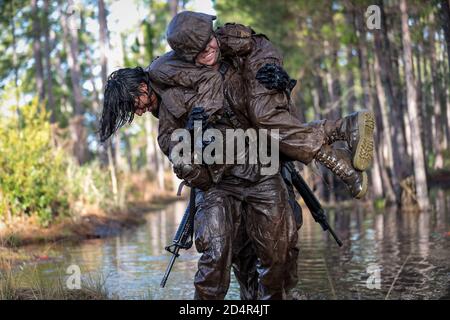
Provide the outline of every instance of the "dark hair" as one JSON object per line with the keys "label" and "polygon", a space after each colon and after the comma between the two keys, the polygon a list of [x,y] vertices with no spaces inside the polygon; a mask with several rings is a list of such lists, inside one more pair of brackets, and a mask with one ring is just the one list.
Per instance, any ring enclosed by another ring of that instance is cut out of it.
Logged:
{"label": "dark hair", "polygon": [[[104,95],[103,109],[100,121],[100,141],[104,142],[126,123],[131,123],[133,119],[136,108],[135,101],[143,93],[139,86],[143,83],[149,85],[149,77],[142,67],[136,67],[134,68],[125,68],[115,71],[109,75],[105,88]],[[149,91],[152,89],[148,86]]]}

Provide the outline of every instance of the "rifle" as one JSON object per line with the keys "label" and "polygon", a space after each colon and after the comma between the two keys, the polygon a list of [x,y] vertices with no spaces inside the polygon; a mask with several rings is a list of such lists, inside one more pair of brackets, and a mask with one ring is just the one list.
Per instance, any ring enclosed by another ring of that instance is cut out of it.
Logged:
{"label": "rifle", "polygon": [[160,285],[161,288],[164,288],[172,268],[176,259],[179,255],[179,250],[184,249],[186,250],[192,247],[193,241],[193,232],[195,211],[195,190],[191,187],[190,196],[190,200],[173,240],[173,244],[165,247],[165,249],[172,254],[172,256],[167,267],[164,275]]}
{"label": "rifle", "polygon": [[325,212],[320,203],[312,191],[302,177],[297,171],[294,166],[293,162],[285,162],[284,165],[286,169],[287,169],[291,176],[291,181],[293,185],[297,190],[303,199],[315,221],[321,225],[323,231],[328,231],[333,237],[339,246],[343,245],[342,241],[338,237],[328,223],[327,218]]}

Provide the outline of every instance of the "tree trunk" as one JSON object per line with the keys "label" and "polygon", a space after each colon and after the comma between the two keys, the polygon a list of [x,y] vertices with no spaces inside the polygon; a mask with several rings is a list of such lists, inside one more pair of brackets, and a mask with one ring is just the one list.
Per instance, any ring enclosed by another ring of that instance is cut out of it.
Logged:
{"label": "tree trunk", "polygon": [[156,175],[158,186],[163,191],[165,187],[164,182],[164,168],[158,154],[162,152],[157,150],[157,146],[156,140],[154,135],[153,122],[151,116],[146,116],[145,119],[146,141],[147,168],[150,172],[154,172]]}
{"label": "tree trunk", "polygon": [[373,167],[370,172],[371,172],[370,178],[371,178],[372,193],[375,199],[381,198],[383,195],[383,186],[382,179],[379,178],[382,177],[382,170],[380,166],[379,156],[379,152],[375,152],[374,155],[373,163]]}
{"label": "tree trunk", "polygon": [[41,21],[39,13],[38,5],[37,4],[37,0],[31,0],[33,20],[32,26],[33,42],[33,52],[35,63],[35,71],[36,83],[39,100],[41,103],[45,99],[44,82],[44,75],[42,63],[41,35]]}
{"label": "tree trunk", "polygon": [[[411,165],[409,155],[407,148],[406,131],[404,117],[406,107],[403,99],[404,93],[400,79],[400,71],[399,62],[401,58],[395,40],[398,36],[399,30],[401,29],[400,24],[396,16],[392,15],[386,16],[384,11],[383,2],[379,2],[382,19],[382,31],[379,35],[381,39],[384,50],[384,55],[379,57],[381,65],[382,72],[386,71],[386,78],[382,74],[383,83],[386,92],[390,91],[391,99],[388,94],[388,103],[393,105],[390,105],[392,125],[394,130],[393,133],[395,136],[393,140],[395,165],[396,174],[399,180],[403,179],[410,171]],[[376,37],[379,31],[374,31]]]}
{"label": "tree trunk", "polygon": [[[449,14],[450,9],[444,4],[442,4],[440,11],[441,24],[444,30],[446,42],[440,49],[441,56],[440,58],[441,62],[439,68],[442,75],[441,82],[442,80],[443,88],[442,92],[443,94],[443,103],[444,105],[442,122],[443,121],[445,132],[445,147],[448,148],[450,147],[450,85],[450,23],[449,19],[450,13]],[[445,56],[447,53],[448,63],[445,63]],[[447,50],[444,50],[446,46]]]}
{"label": "tree trunk", "polygon": [[394,93],[394,80],[392,66],[390,59],[390,45],[387,33],[387,27],[384,9],[382,0],[376,2],[380,8],[382,25],[380,30],[373,30],[374,38],[375,64],[375,72],[378,98],[382,112],[384,127],[386,131],[385,140],[388,145],[389,152],[392,160],[391,164],[393,185],[396,194],[398,199],[400,193],[399,178],[401,178],[403,169],[402,166],[405,160],[404,155],[406,150],[403,135],[401,116],[401,105],[396,97]]}
{"label": "tree trunk", "polygon": [[[443,116],[443,112],[445,108],[445,92],[443,96],[441,84],[439,80],[439,75],[437,70],[436,45],[434,37],[435,35],[435,30],[431,30],[429,38],[429,47],[430,67],[432,83],[433,117],[433,127],[435,127],[435,134],[433,137],[433,143],[436,154],[436,160],[434,164],[434,169],[442,169],[444,164],[443,151],[444,151],[443,146],[445,120]],[[434,15],[430,14],[430,24],[434,26]]]}
{"label": "tree trunk", "polygon": [[[176,15],[178,13],[179,5],[179,1],[177,0],[170,0],[171,15],[172,17]],[[173,190],[175,191],[177,190],[179,185],[182,181],[177,177],[173,171],[172,169],[172,180]],[[185,8],[186,0],[183,0],[182,3],[182,9],[184,10]],[[156,143],[155,143],[156,145],[158,144]]]}
{"label": "tree trunk", "polygon": [[107,146],[106,148],[107,150],[107,154],[108,160],[112,186],[112,189],[114,201],[116,205],[119,203],[118,190],[118,185],[117,180],[116,169],[114,163],[114,159],[112,153],[112,146],[111,139],[110,139],[106,142]]}
{"label": "tree trunk", "polygon": [[44,11],[45,19],[44,30],[45,30],[44,34],[45,38],[44,47],[44,52],[46,68],[46,83],[47,105],[47,109],[50,113],[50,119],[51,123],[56,123],[56,114],[53,90],[53,80],[51,66],[51,60],[50,53],[51,55],[50,40],[50,27],[51,27],[49,22],[50,18],[50,9],[49,11],[50,1],[48,0],[44,0]]}
{"label": "tree trunk", "polygon": [[[394,171],[393,173],[392,157],[392,146],[390,143],[390,136],[386,136],[386,129],[391,133],[389,122],[388,124],[387,115],[383,110],[382,103],[386,106],[386,102],[383,94],[381,101],[378,96],[372,89],[369,95],[373,95],[372,99],[373,103],[373,109],[376,119],[376,123],[380,124],[376,128],[375,152],[374,161],[378,161],[377,165],[379,166],[380,178],[382,182],[387,203],[392,204],[396,204],[399,196],[394,189],[394,185],[398,183]],[[377,67],[379,67],[377,58],[375,57],[375,64],[372,68],[367,65],[368,69],[370,85],[368,86],[371,88],[375,86],[377,93],[381,92],[380,76]],[[370,75],[374,75],[371,78]]]}
{"label": "tree trunk", "polygon": [[127,170],[131,172],[134,170],[133,159],[133,147],[128,134],[125,134],[123,138],[124,143],[125,147],[125,151],[126,159],[127,167],[126,165]]}
{"label": "tree trunk", "polygon": [[[75,27],[74,14],[72,13],[61,12],[62,25],[65,39],[68,43],[68,54],[67,56],[71,80],[73,101],[73,116],[70,120],[70,129],[73,146],[73,153],[79,164],[83,164],[87,158],[86,129],[84,126],[84,109],[82,103],[81,77],[80,66],[78,59],[79,51],[78,35],[77,30]],[[73,8],[73,0],[69,0],[68,5]]]}
{"label": "tree trunk", "polygon": [[346,78],[346,84],[347,90],[349,90],[350,91],[347,104],[345,105],[347,109],[346,111],[347,113],[351,113],[354,111],[356,103],[355,86],[353,70],[353,68],[349,66],[351,66],[353,58],[353,53],[352,55],[353,48],[349,46],[346,50],[347,52],[347,60],[349,64],[347,73]]}
{"label": "tree trunk", "polygon": [[99,27],[100,49],[101,76],[103,86],[102,93],[106,84],[108,71],[107,68],[107,55],[109,46],[107,21],[104,0],[98,0],[98,11]]}
{"label": "tree trunk", "polygon": [[[326,98],[324,94],[325,91],[322,79],[320,75],[316,74],[314,76],[313,103],[313,106],[315,115],[315,119],[321,118],[322,110],[321,110],[325,105],[326,107]],[[317,68],[319,68],[318,64],[317,63]]]}
{"label": "tree trunk", "polygon": [[446,92],[446,99],[443,101],[446,101],[446,123],[447,143],[447,148],[450,144],[450,79],[449,81],[450,75],[450,65],[448,65],[446,73],[444,73],[446,78],[445,82]]}
{"label": "tree trunk", "polygon": [[[420,49],[420,56],[422,60],[423,83],[422,86],[422,101],[423,105],[422,110],[424,123],[422,123],[422,138],[425,144],[427,160],[431,154],[435,154],[434,142],[434,138],[436,135],[437,126],[433,108],[431,95],[432,91],[431,67],[431,63],[428,51],[430,44],[429,40],[424,39]],[[430,130],[426,128],[431,128],[431,134]]]}
{"label": "tree trunk", "polygon": [[380,109],[376,111],[380,114],[382,128],[380,128],[383,144],[386,148],[385,160],[384,162],[389,168],[392,174],[392,181],[398,195],[399,190],[399,186],[397,178],[395,172],[395,168],[394,163],[399,160],[394,159],[393,145],[392,140],[393,135],[391,131],[391,123],[388,116],[389,112],[388,107],[387,100],[383,86],[380,73],[381,73],[380,68],[381,69],[378,57],[375,56],[374,72],[375,78],[376,90],[378,98]]}
{"label": "tree trunk", "polygon": [[450,5],[448,0],[439,0],[439,11],[440,19],[445,38],[447,50],[447,54],[448,64],[450,67]]}
{"label": "tree trunk", "polygon": [[408,113],[411,131],[411,138],[414,142],[413,154],[414,172],[417,197],[419,206],[423,211],[429,208],[428,190],[424,152],[423,144],[422,143],[418,118],[419,116],[417,100],[417,90],[413,72],[411,39],[408,21],[407,5],[406,0],[401,0],[400,4],[403,40],[403,53],[405,70],[407,93],[407,103]]}
{"label": "tree trunk", "polygon": [[154,141],[153,132],[153,124],[150,117],[145,117],[144,120],[146,135],[145,133],[146,145],[146,156],[147,160],[146,165],[148,171],[152,172],[156,172],[156,167],[157,165],[155,160],[156,158],[155,154],[157,151],[154,146],[153,139]]}
{"label": "tree trunk", "polygon": [[[83,115],[84,111],[83,104],[83,100],[81,86],[81,76],[80,65],[78,60],[79,50],[79,42],[77,29],[74,28],[75,24],[76,24],[74,15],[72,13],[68,18],[68,13],[63,12],[62,14],[64,35],[68,42],[68,53],[67,57],[72,85],[72,94],[74,98],[74,115]],[[68,4],[73,7],[73,0],[69,0]]]}
{"label": "tree trunk", "polygon": [[[106,12],[104,0],[98,0],[98,14],[99,30],[100,62],[101,68],[102,91],[103,93],[107,82],[108,66],[108,60],[107,59],[109,46],[108,29]],[[117,175],[117,167],[119,167],[121,163],[120,154],[120,133],[116,133],[118,134],[110,138],[108,142],[104,144],[104,148],[107,154],[108,163],[111,176],[112,186],[116,204],[118,204],[120,199]],[[104,104],[101,100],[100,105]],[[113,138],[115,147],[113,147]],[[96,92],[95,86],[94,89]]]}
{"label": "tree trunk", "polygon": [[[375,103],[371,85],[369,68],[367,58],[367,52],[364,29],[362,23],[361,17],[364,15],[357,15],[355,17],[354,26],[358,39],[357,53],[360,73],[360,81],[363,93],[361,98],[364,109],[374,111]],[[388,187],[390,185],[390,181],[385,181],[381,178],[384,176],[381,171],[387,169],[383,166],[382,155],[382,149],[378,148],[380,139],[379,134],[381,129],[377,126],[375,134],[376,134],[376,142],[374,152],[378,153],[373,157],[379,170],[378,174],[375,169],[370,171],[372,184],[375,185],[383,185],[384,196],[388,199],[388,202],[396,202],[395,197],[395,193],[388,191],[393,189]]]}
{"label": "tree trunk", "polygon": [[[346,47],[347,68],[346,83],[347,90],[351,90],[351,92],[346,105],[347,110],[345,112],[350,113],[354,111],[357,100],[355,92],[355,87],[353,63],[354,57],[353,53],[354,47],[353,43],[349,43]],[[345,14],[345,18],[348,25],[354,26],[355,22],[355,9],[353,4],[349,4],[348,2],[344,2],[344,6],[348,8],[348,12]]]}
{"label": "tree trunk", "polygon": [[341,87],[339,79],[339,74],[337,68],[337,50],[331,47],[331,44],[327,41],[325,41],[324,44],[325,55],[331,58],[331,62],[326,73],[326,79],[327,87],[330,99],[328,109],[324,116],[328,118],[335,119],[341,117],[341,111],[339,107],[339,99],[341,95]]}
{"label": "tree trunk", "polygon": [[12,0],[9,7],[10,9],[10,20],[12,40],[12,52],[13,50],[12,62],[14,73],[13,71],[14,77],[14,82],[16,105],[16,111],[18,118],[20,115],[19,107],[20,103],[20,92],[18,84],[18,69],[19,71],[17,54],[16,33],[16,28],[15,23],[16,25],[15,16],[15,10],[14,3]]}
{"label": "tree trunk", "polygon": [[[424,137],[423,129],[426,122],[426,112],[424,112],[425,104],[425,98],[423,92],[423,76],[422,72],[424,67],[423,67],[421,62],[419,49],[412,46],[412,57],[413,75],[417,75],[415,82],[416,86],[417,97],[418,117],[419,128],[420,136],[424,150],[425,159],[429,158],[428,157],[428,150],[427,146],[426,141]],[[414,67],[416,67],[416,71],[414,71]]]}
{"label": "tree trunk", "polygon": [[172,17],[176,15],[178,12],[178,0],[171,0],[169,1],[170,3],[170,12]]}
{"label": "tree trunk", "polygon": [[[162,152],[156,152],[157,175],[157,177],[158,185],[161,191],[166,189],[165,181],[164,156]],[[157,147],[157,143],[156,139],[153,139],[154,146],[155,150]],[[176,190],[177,185],[174,185],[174,189]]]}
{"label": "tree trunk", "polygon": [[127,163],[123,156],[122,157],[121,146],[122,136],[126,135],[124,134],[124,128],[122,128],[122,131],[114,135],[114,152],[113,154],[115,158],[116,169],[119,171],[126,172],[128,171],[127,164]]}

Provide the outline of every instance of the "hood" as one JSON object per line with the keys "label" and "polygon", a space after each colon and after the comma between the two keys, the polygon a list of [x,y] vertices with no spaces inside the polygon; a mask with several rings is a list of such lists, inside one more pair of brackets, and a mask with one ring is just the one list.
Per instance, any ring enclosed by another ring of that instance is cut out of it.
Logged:
{"label": "hood", "polygon": [[144,69],[149,74],[149,85],[153,91],[158,95],[158,109],[152,114],[158,119],[159,106],[164,96],[166,95],[170,88],[177,87],[182,87],[189,88],[193,86],[191,77],[185,77],[186,72],[196,78],[199,70],[194,64],[179,59],[179,58],[175,51],[171,51],[154,59],[151,64]]}
{"label": "hood", "polygon": [[185,11],[178,14],[173,18],[168,27],[166,32],[167,40],[170,46],[176,53],[179,57],[189,62],[194,62],[195,58],[207,45],[213,33],[213,22],[216,18],[216,16],[189,11]]}

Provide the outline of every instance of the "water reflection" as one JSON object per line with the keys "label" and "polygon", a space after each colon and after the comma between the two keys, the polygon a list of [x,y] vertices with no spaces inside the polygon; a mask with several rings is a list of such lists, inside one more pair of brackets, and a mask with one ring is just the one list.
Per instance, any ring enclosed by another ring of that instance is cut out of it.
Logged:
{"label": "water reflection", "polygon": [[[331,222],[345,245],[340,248],[311,218],[305,209],[305,221],[300,233],[299,284],[294,290],[297,297],[310,299],[428,299],[449,298],[450,286],[450,195],[439,189],[435,195],[434,210],[430,212],[398,212],[392,207],[378,213],[359,207],[351,211],[333,211],[329,213]],[[54,246],[59,261],[40,264],[38,268],[42,277],[56,276],[71,264],[78,264],[85,273],[103,273],[108,290],[124,299],[191,299],[193,295],[193,277],[196,270],[198,255],[194,248],[182,253],[175,265],[165,289],[158,287],[169,258],[163,247],[170,243],[185,209],[185,202],[177,202],[160,211],[148,214],[146,224],[136,229],[127,231],[115,238],[88,241],[76,246]],[[366,282],[370,275],[366,270],[372,263],[380,269],[380,289],[369,289]],[[227,299],[239,299],[238,287],[233,278]]]}
{"label": "water reflection", "polygon": [[[448,196],[438,190],[436,197],[436,206],[434,212],[397,212],[392,208],[380,213],[366,212],[360,208],[350,212],[334,212],[336,229],[346,244],[340,249],[330,241],[320,241],[317,237],[317,228],[311,220],[307,221],[300,238],[302,250],[299,269],[300,283],[296,290],[303,296],[318,299],[400,299],[437,299],[448,295],[450,284],[450,241],[448,234],[450,227],[448,219],[449,215]],[[366,282],[370,275],[366,269],[371,263],[380,267],[381,289],[368,289]]]}

